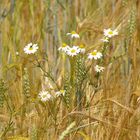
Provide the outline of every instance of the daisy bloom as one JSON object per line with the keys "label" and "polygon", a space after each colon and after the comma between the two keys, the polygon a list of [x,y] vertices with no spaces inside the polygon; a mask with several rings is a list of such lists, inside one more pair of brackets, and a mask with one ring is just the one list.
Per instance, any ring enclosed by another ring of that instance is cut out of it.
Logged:
{"label": "daisy bloom", "polygon": [[74,31],[70,32],[72,33],[68,33],[66,34],[71,36],[71,38],[80,38],[79,34],[78,34]]}
{"label": "daisy bloom", "polygon": [[94,51],[88,54],[88,59],[93,59],[94,58],[96,60],[101,58],[102,57],[102,53],[97,51],[98,50],[94,50]]}
{"label": "daisy bloom", "polygon": [[62,95],[65,96],[65,92],[67,92],[65,90],[61,90],[56,92],[56,97],[58,97]]}
{"label": "daisy bloom", "polygon": [[61,47],[58,48],[59,51],[61,51],[65,52],[70,48],[67,44],[63,43]]}
{"label": "daisy bloom", "polygon": [[33,54],[38,50],[38,46],[39,45],[30,43],[28,44],[24,47],[24,52],[27,54]]}
{"label": "daisy bloom", "polygon": [[115,29],[116,30],[111,30],[110,28],[108,29],[104,29],[104,35],[109,38],[113,37],[114,36],[118,35],[118,31]]}
{"label": "daisy bloom", "polygon": [[39,97],[42,102],[46,102],[47,101],[52,100],[53,97],[52,96],[48,91],[42,91],[39,93]]}
{"label": "daisy bloom", "polygon": [[80,45],[79,48],[81,53],[85,53],[86,50],[85,49],[84,45]]}
{"label": "daisy bloom", "polygon": [[105,69],[104,67],[97,65],[93,68],[95,68],[95,71],[100,73],[101,72]]}
{"label": "daisy bloom", "polygon": [[71,48],[69,48],[67,52],[66,51],[67,55],[72,56],[72,57],[78,55],[76,54],[80,53],[80,50],[78,46],[74,46]]}
{"label": "daisy bloom", "polygon": [[109,38],[105,36],[100,40],[103,42],[107,42],[105,43],[109,42]]}

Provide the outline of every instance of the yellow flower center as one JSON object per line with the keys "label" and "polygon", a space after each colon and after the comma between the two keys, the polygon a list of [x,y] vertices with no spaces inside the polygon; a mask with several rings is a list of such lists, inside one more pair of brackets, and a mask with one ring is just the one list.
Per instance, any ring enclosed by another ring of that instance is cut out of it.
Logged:
{"label": "yellow flower center", "polygon": [[113,34],[113,31],[111,31],[107,32],[111,35]]}
{"label": "yellow flower center", "polygon": [[83,48],[85,48],[83,44],[82,44],[78,47],[82,49]]}
{"label": "yellow flower center", "polygon": [[64,48],[68,45],[64,43],[62,45],[63,49]]}
{"label": "yellow flower center", "polygon": [[30,46],[29,50],[33,50],[33,48],[34,47]]}
{"label": "yellow flower center", "polygon": [[71,53],[75,53],[77,51],[73,49],[72,48]]}
{"label": "yellow flower center", "polygon": [[78,34],[74,31],[72,31],[71,34]]}
{"label": "yellow flower center", "polygon": [[60,90],[61,94],[62,93],[66,92],[64,90]]}
{"label": "yellow flower center", "polygon": [[41,97],[45,98],[48,96],[46,95],[44,95]]}
{"label": "yellow flower center", "polygon": [[93,56],[97,55],[97,52],[95,51],[91,53]]}

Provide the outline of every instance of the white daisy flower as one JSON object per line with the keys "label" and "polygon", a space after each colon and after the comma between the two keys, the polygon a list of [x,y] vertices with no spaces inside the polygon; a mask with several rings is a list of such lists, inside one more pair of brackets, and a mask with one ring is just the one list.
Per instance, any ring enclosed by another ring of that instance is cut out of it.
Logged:
{"label": "white daisy flower", "polygon": [[100,40],[103,42],[107,42],[105,43],[109,42],[109,38],[105,36]]}
{"label": "white daisy flower", "polygon": [[65,96],[65,92],[67,92],[65,90],[61,90],[56,92],[56,97],[58,97],[62,95]]}
{"label": "white daisy flower", "polygon": [[59,51],[67,52],[70,47],[66,44],[64,42],[61,47],[58,48]]}
{"label": "white daisy flower", "polygon": [[104,35],[109,38],[113,37],[114,36],[118,35],[118,31],[115,29],[116,30],[111,30],[110,28],[108,29],[104,29]]}
{"label": "white daisy flower", "polygon": [[94,68],[96,72],[102,72],[105,68],[101,66],[97,65],[94,67]]}
{"label": "white daisy flower", "polygon": [[67,52],[66,51],[67,55],[72,56],[72,57],[78,55],[76,54],[80,53],[80,50],[78,46],[74,46],[71,48],[69,48]]}
{"label": "white daisy flower", "polygon": [[98,50],[94,50],[94,51],[88,54],[88,59],[93,59],[94,58],[96,60],[101,58],[102,57],[102,53],[97,51]]}
{"label": "white daisy flower", "polygon": [[80,52],[84,54],[86,50],[85,49],[84,45],[81,45],[79,46]]}
{"label": "white daisy flower", "polygon": [[80,38],[79,34],[78,34],[74,31],[70,32],[72,33],[68,33],[66,34],[71,36],[71,38]]}
{"label": "white daisy flower", "polygon": [[42,102],[46,102],[47,101],[52,100],[53,96],[47,91],[42,91],[39,93],[39,97]]}
{"label": "white daisy flower", "polygon": [[31,43],[27,44],[24,48],[24,52],[27,54],[34,54],[38,49],[39,48],[37,44],[34,44]]}

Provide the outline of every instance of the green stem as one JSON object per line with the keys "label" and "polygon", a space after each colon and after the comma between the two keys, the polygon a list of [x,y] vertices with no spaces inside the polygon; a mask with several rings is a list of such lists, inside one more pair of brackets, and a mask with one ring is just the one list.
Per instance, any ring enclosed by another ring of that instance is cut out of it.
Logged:
{"label": "green stem", "polygon": [[75,69],[74,71],[75,67],[74,64],[75,66],[75,58],[70,58],[71,71],[70,76],[70,81],[72,86],[74,85],[74,81]]}

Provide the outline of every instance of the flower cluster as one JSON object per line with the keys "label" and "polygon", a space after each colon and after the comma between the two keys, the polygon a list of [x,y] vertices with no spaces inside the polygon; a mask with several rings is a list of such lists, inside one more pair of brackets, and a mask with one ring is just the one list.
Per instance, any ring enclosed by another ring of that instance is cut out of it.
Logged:
{"label": "flower cluster", "polygon": [[[84,54],[86,50],[85,49],[84,45],[80,45],[78,46],[74,45],[70,47],[70,46],[65,43],[63,43],[61,47],[58,48],[59,51],[63,52],[67,55],[72,57],[76,56],[81,53],[82,54]],[[103,55],[102,54],[102,53],[96,50],[93,50],[92,52],[88,54],[88,58],[89,60],[96,59],[94,60],[101,59]],[[70,32],[72,33],[68,33],[66,34],[72,38],[72,39],[75,38],[80,38],[79,34],[78,34],[74,31]],[[95,71],[97,72],[101,72],[105,69],[102,67],[97,65],[96,67],[95,65]],[[59,94],[61,92],[58,92],[58,96]],[[107,41],[107,36],[106,39]]]}
{"label": "flower cluster", "polygon": [[[81,46],[74,45],[70,47],[70,46],[65,43],[63,43],[61,47],[58,48],[59,51],[63,52],[67,55],[73,57],[79,54],[80,53],[85,53],[85,49],[84,45],[79,45]],[[80,38],[79,34],[78,34],[74,31],[70,32],[72,33],[68,33],[66,34],[72,38]]]}
{"label": "flower cluster", "polygon": [[[111,38],[117,35],[118,35],[118,31],[116,30],[117,29],[113,30],[109,28],[110,29],[104,29],[103,33],[104,31],[104,36],[101,40],[106,43],[108,43],[110,39]],[[102,53],[96,50],[94,50],[94,51],[88,54],[88,59],[92,60],[93,59],[97,60],[98,59],[102,58],[103,54],[102,56]],[[96,72],[102,72],[105,68],[101,66],[97,65],[94,67],[94,68]]]}
{"label": "flower cluster", "polygon": [[[63,43],[61,47],[58,48],[59,51],[63,52],[67,55],[73,57],[81,53],[82,54],[84,54],[86,50],[85,49],[84,45],[78,45],[80,46],[74,45],[70,46],[65,43]],[[54,97],[53,94],[49,91],[41,90],[38,96],[38,98],[43,102],[50,101],[54,98],[65,96],[65,92],[66,92],[65,90],[61,90],[56,92],[55,93]],[[104,36],[102,40],[104,42],[109,42],[109,39],[117,35],[118,35],[118,34],[117,30],[111,30],[110,28],[108,29],[104,29]],[[37,44],[30,43],[28,44],[24,47],[24,52],[27,54],[35,54],[33,53],[37,52],[38,48],[39,48]],[[92,59],[96,60],[100,59],[104,56],[103,55],[100,51],[94,50],[88,54],[88,59],[90,60],[94,60]],[[104,71],[105,68],[101,66],[97,65],[102,61],[98,61],[96,65],[94,67],[95,71],[99,73],[103,71]],[[72,39],[76,38],[78,39],[80,38],[79,34],[78,34],[74,31],[70,32],[72,33],[68,33],[66,34],[72,38]]]}
{"label": "flower cluster", "polygon": [[51,92],[44,90],[40,91],[40,92],[38,96],[39,99],[43,102],[51,101],[55,98],[62,96],[65,96],[65,92],[67,91],[63,90],[62,90],[55,92],[55,93],[54,97]]}
{"label": "flower cluster", "polygon": [[[98,60],[96,59],[101,59],[103,55],[102,54],[102,53],[96,50],[92,51],[92,52],[88,54],[88,59],[92,60],[93,59]],[[101,72],[104,70],[104,67],[98,65],[97,64],[94,68],[96,72],[100,73]]]}
{"label": "flower cluster", "polygon": [[81,52],[81,53],[85,51],[85,49],[83,48],[78,47],[80,46],[73,46],[71,47],[67,45],[64,43],[63,44],[61,48],[60,46],[58,50],[63,52],[68,55],[73,57],[74,56],[75,56]]}

